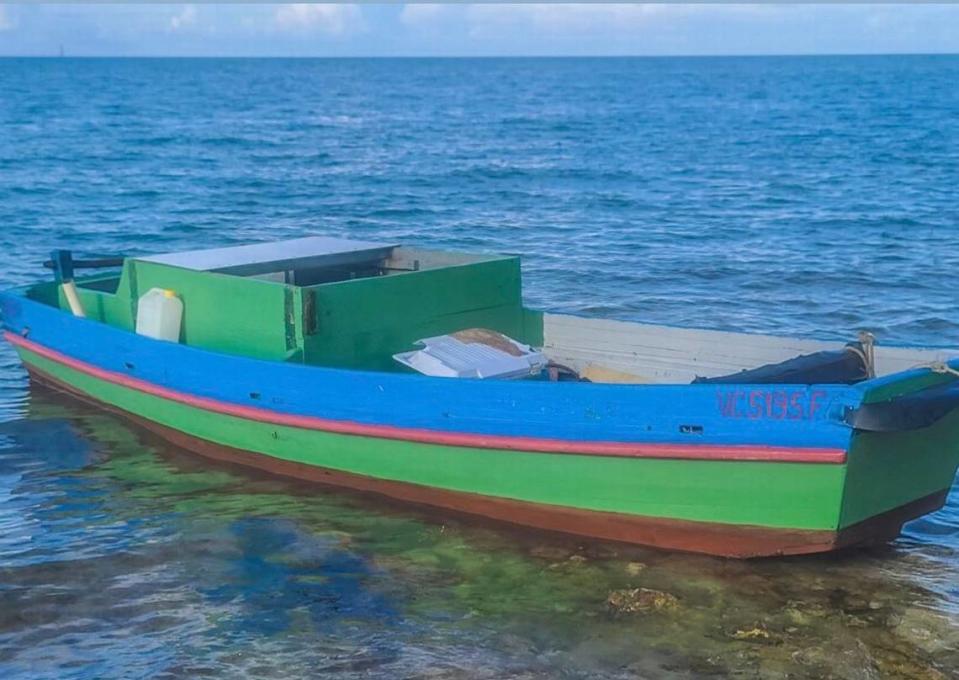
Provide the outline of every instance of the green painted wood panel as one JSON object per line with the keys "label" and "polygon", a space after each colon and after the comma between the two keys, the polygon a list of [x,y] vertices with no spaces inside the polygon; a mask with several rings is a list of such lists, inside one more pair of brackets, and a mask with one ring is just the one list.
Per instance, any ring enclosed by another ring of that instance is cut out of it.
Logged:
{"label": "green painted wood panel", "polygon": [[541,311],[524,308],[524,328],[523,341],[535,347],[542,347],[544,343],[544,313]]}
{"label": "green painted wood panel", "polygon": [[872,516],[950,487],[954,481],[959,463],[959,411],[954,411],[931,426],[919,430],[900,432],[858,432],[853,436],[847,466],[847,481],[840,526],[845,527]]}
{"label": "green painted wood panel", "polygon": [[373,370],[397,370],[392,354],[412,348],[415,340],[472,327],[490,328],[525,341],[530,327],[536,337],[535,324],[527,325],[527,312],[522,308],[520,263],[518,258],[507,257],[436,269],[324,284],[304,289],[314,294],[317,319],[315,334],[305,337],[305,354],[307,363]]}
{"label": "green painted wood panel", "polygon": [[[315,364],[370,370],[401,370],[391,355],[412,348],[417,339],[473,327],[491,328],[533,345],[542,344],[542,314],[522,308],[520,260],[515,257],[493,257],[430,269],[322,284],[303,288],[272,281],[193,271],[139,260],[127,260],[115,293],[79,287],[78,292],[88,317],[127,330],[134,329],[138,297],[154,287],[174,290],[185,305],[181,341],[191,346],[271,360],[302,361]],[[55,283],[36,285],[32,297],[68,309],[65,298]]]}
{"label": "green painted wood panel", "polygon": [[[269,360],[302,360],[302,336],[299,330],[299,307],[293,287],[274,282],[190,270],[142,261],[126,260],[116,293],[83,288],[83,279],[79,279],[78,293],[87,317],[127,330],[134,330],[138,298],[153,287],[174,290],[183,302],[181,341],[192,346]],[[66,312],[69,308],[61,288],[53,282],[35,287],[32,298],[57,305]]]}
{"label": "green painted wood panel", "polygon": [[[123,279],[117,293],[112,293],[85,288],[78,284],[77,289],[78,295],[87,317],[127,330],[132,330],[135,325],[128,294],[119,293],[128,290]],[[69,307],[61,288],[58,287],[58,303],[61,309],[67,311]]]}
{"label": "green painted wood panel", "polygon": [[130,284],[129,299],[134,306],[139,297],[154,287],[174,290],[183,302],[182,341],[191,346],[263,359],[278,360],[302,360],[302,349],[295,331],[297,311],[291,286],[259,279],[238,277],[207,272],[200,272],[143,261],[128,262]]}

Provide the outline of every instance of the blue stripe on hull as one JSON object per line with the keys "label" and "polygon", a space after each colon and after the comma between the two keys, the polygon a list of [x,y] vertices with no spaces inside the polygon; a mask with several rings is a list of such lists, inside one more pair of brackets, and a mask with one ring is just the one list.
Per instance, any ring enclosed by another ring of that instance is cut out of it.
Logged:
{"label": "blue stripe on hull", "polygon": [[847,448],[852,431],[840,421],[844,410],[861,402],[861,391],[851,386],[792,386],[780,397],[774,386],[658,385],[613,385],[532,381],[455,380],[404,374],[364,372],[264,361],[214,352],[150,339],[97,322],[74,317],[56,309],[7,292],[1,295],[5,328],[17,333],[27,329],[30,340],[87,363],[181,391],[244,406],[256,406],[290,414],[410,428],[497,435],[593,441],[725,444]]}

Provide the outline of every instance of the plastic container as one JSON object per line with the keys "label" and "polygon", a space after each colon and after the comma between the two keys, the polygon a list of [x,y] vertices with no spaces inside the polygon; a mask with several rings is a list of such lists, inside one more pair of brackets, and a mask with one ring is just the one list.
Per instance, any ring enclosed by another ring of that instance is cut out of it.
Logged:
{"label": "plastic container", "polygon": [[179,342],[182,316],[183,312],[183,304],[174,291],[157,288],[153,288],[138,299],[136,326],[136,333],[156,339]]}

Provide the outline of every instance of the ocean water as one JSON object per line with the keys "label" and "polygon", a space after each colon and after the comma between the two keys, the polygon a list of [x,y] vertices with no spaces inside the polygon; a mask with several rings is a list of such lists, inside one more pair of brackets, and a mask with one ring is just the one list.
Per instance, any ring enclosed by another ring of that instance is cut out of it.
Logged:
{"label": "ocean water", "polygon": [[[55,246],[90,255],[143,253],[322,233],[452,248],[523,253],[527,299],[531,306],[614,318],[840,339],[868,327],[885,343],[959,345],[959,308],[954,291],[959,254],[959,56],[700,59],[290,60],[0,60],[0,284],[19,285],[48,275],[38,265]],[[4,678],[219,677],[630,677],[959,678],[959,491],[940,512],[908,525],[905,536],[888,547],[838,556],[738,563],[536,534],[440,517],[367,497],[323,490],[200,461],[114,417],[29,384],[8,346],[0,349],[0,669]],[[667,591],[679,604],[666,611],[622,616],[607,606],[609,593],[630,586]]]}

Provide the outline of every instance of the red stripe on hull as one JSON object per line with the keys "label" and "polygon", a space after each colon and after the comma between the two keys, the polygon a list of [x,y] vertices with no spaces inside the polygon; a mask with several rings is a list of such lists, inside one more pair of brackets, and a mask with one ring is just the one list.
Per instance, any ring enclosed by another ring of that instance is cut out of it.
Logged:
{"label": "red stripe on hull", "polygon": [[211,412],[267,423],[332,433],[460,447],[534,452],[642,458],[840,464],[846,461],[845,449],[805,447],[800,448],[760,445],[733,445],[648,443],[564,440],[531,437],[452,432],[371,424],[282,413],[258,407],[240,405],[181,392],[81,361],[7,331],[3,337],[13,344],[77,371],[114,384]]}

